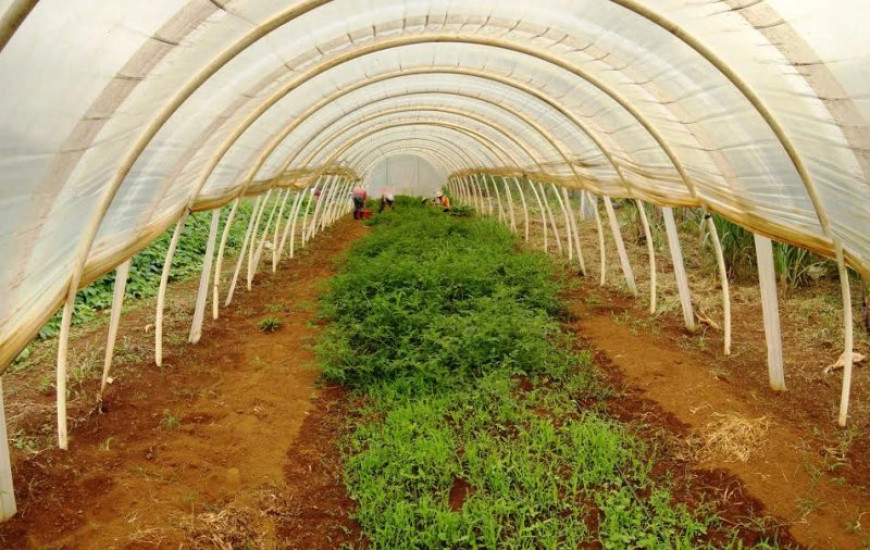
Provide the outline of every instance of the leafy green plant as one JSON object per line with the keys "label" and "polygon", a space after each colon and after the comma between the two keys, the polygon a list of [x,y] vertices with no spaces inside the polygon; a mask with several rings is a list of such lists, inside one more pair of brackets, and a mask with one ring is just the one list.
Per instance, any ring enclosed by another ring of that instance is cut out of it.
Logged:
{"label": "leafy green plant", "polygon": [[600,413],[609,390],[599,382],[588,353],[575,353],[556,319],[562,307],[556,297],[560,284],[551,262],[543,255],[518,253],[510,232],[488,220],[452,218],[426,208],[408,206],[399,213],[383,216],[375,231],[354,246],[323,299],[322,315],[330,322],[316,348],[328,379],[350,385],[362,397],[353,429],[343,443],[346,487],[360,507],[356,517],[374,548],[573,548],[598,544],[606,548],[712,548],[703,538],[719,519],[705,507],[693,510],[675,502],[668,483],[651,475],[657,452],[626,427]]}
{"label": "leafy green plant", "polygon": [[257,325],[259,330],[263,332],[274,332],[283,325],[282,321],[276,317],[270,316],[259,321]]}

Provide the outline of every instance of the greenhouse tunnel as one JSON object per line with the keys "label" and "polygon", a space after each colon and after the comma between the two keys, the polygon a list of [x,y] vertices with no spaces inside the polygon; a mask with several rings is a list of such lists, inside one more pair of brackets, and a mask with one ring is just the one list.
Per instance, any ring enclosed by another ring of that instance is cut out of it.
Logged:
{"label": "greenhouse tunnel", "polygon": [[[191,212],[214,212],[189,341],[199,340],[205,314],[217,315],[237,282],[220,278],[227,227],[219,225],[220,212],[235,212],[242,197],[256,197],[259,210],[249,234],[259,260],[265,241],[290,226],[301,197],[317,192],[324,206],[307,230],[312,234],[350,212],[350,189],[365,185],[375,197],[386,191],[428,197],[443,187],[457,203],[473,206],[528,238],[528,206],[549,192],[557,201],[544,226],[565,222],[554,243],[592,278],[603,275],[604,251],[580,250],[577,221],[594,216],[599,239],[621,239],[611,200],[656,208],[665,223],[687,329],[695,325],[672,209],[687,208],[718,215],[754,232],[762,290],[771,387],[785,387],[771,258],[771,240],[798,246],[836,261],[842,286],[845,363],[839,421],[846,424],[852,367],[852,313],[849,274],[870,281],[870,45],[864,28],[870,9],[867,1],[769,0],[540,0],[382,0],[140,0],[121,2],[74,0],[5,0],[0,7],[0,114],[3,168],[0,177],[0,373],[4,372],[59,308],[63,308],[57,364],[58,444],[66,449],[65,385],[69,368],[66,351],[76,292],[116,269],[122,298],[129,260],[169,228],[180,230]],[[12,486],[6,443],[0,450],[0,490]],[[16,509],[10,490],[0,491],[0,516],[11,517]],[[631,265],[620,253],[626,286],[637,295]],[[122,299],[116,298],[110,332],[116,334]],[[162,325],[158,311],[155,361],[160,362]],[[278,196],[281,209],[266,211],[266,199]],[[720,264],[725,303],[728,299],[724,264]]]}

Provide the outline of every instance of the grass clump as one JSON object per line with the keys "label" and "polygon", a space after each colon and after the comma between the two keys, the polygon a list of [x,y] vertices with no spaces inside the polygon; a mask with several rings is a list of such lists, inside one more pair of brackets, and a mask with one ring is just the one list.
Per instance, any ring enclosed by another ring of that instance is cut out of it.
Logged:
{"label": "grass clump", "polygon": [[263,332],[274,332],[283,325],[282,321],[276,317],[270,316],[259,321],[257,325],[259,330]]}
{"label": "grass clump", "polygon": [[345,442],[345,486],[360,506],[356,517],[374,548],[573,548],[597,542],[605,548],[713,548],[704,538],[718,518],[707,511],[693,511],[673,500],[668,484],[652,479],[655,451],[627,428],[604,414],[603,398],[609,392],[596,378],[589,354],[572,352],[555,316],[562,310],[556,295],[560,285],[551,263],[544,255],[517,252],[510,232],[490,221],[458,219],[430,209],[409,206],[374,217],[376,230],[350,250],[343,272],[334,278],[325,298],[324,315],[331,321],[317,347],[327,379],[347,384],[366,397],[358,412],[361,419]]}

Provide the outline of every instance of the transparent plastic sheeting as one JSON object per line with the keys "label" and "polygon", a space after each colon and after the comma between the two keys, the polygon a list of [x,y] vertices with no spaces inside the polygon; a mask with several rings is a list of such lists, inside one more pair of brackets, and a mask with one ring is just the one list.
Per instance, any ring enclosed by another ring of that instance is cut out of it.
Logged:
{"label": "transparent plastic sheeting", "polygon": [[[78,271],[83,285],[123,261],[176,221],[186,208],[212,208],[287,179],[281,174],[342,166],[369,182],[386,155],[417,155],[442,176],[461,170],[508,170],[611,196],[640,198],[657,204],[708,208],[760,233],[830,255],[842,244],[848,262],[866,277],[870,274],[870,128],[870,45],[863,27],[870,14],[870,0],[538,0],[308,0],[131,0],[120,2],[85,0],[0,1],[4,46],[0,55],[0,258],[0,368],[7,365],[61,303]],[[18,27],[10,24],[21,5],[36,4]]]}

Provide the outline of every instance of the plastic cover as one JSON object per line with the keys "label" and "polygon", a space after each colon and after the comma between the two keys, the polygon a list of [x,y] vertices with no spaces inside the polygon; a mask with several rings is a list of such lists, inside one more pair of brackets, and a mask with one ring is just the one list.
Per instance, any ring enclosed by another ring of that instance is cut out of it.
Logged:
{"label": "plastic cover", "polygon": [[387,158],[398,154],[397,166],[427,166],[425,179],[465,170],[507,170],[614,197],[635,197],[662,205],[703,207],[763,234],[831,256],[842,245],[849,264],[870,279],[870,43],[865,38],[870,2],[859,0],[720,0],[712,3],[687,0],[394,0],[235,0],[131,0],[123,2],[39,0],[19,26],[9,25],[17,2],[3,2],[0,104],[0,369],[8,364],[63,300],[77,272],[83,285],[125,260],[175,222],[186,209],[209,208],[289,180],[280,174],[345,167],[369,182],[380,182]]}

